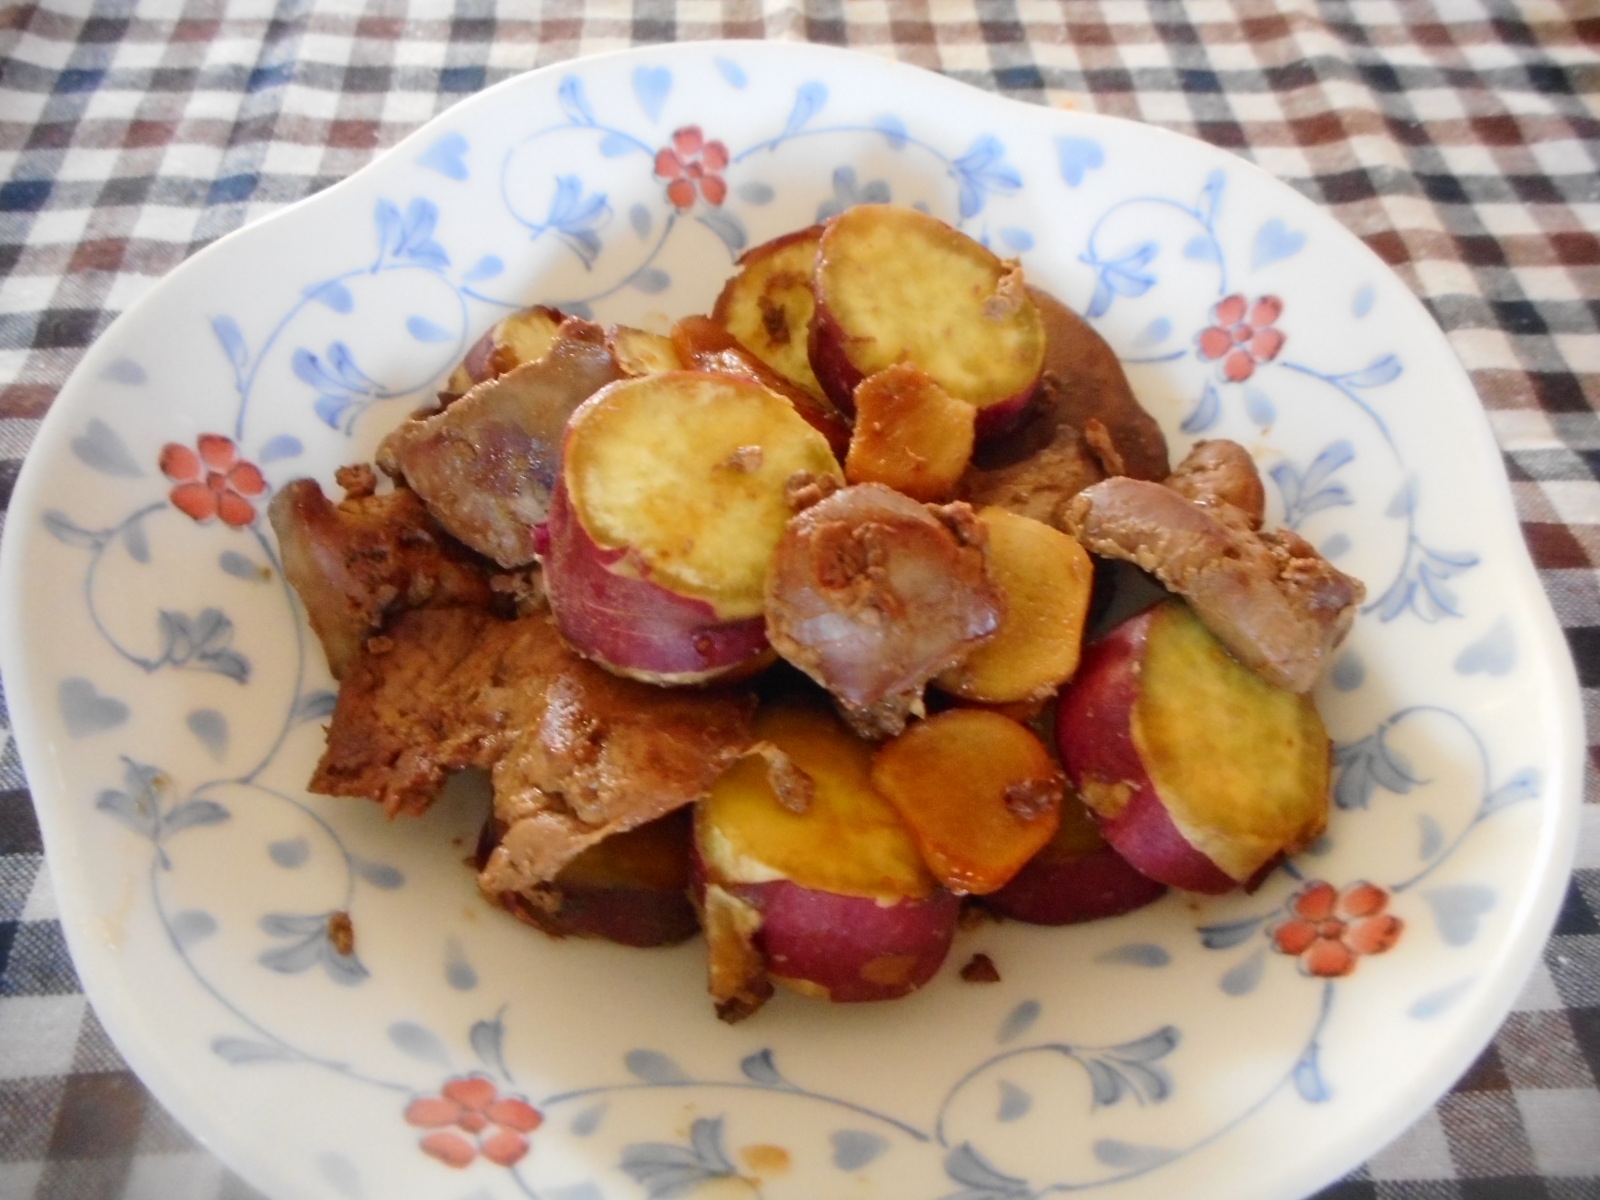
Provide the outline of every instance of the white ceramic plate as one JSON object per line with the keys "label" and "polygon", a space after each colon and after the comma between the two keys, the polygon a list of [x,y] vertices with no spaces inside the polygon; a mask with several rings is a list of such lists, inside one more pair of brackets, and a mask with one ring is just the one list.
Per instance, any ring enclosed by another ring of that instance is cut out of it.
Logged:
{"label": "white ceramic plate", "polygon": [[[280,1197],[901,1197],[1005,1200],[1079,1189],[1112,1197],[1300,1197],[1356,1165],[1423,1112],[1491,1037],[1548,933],[1569,865],[1583,741],[1570,660],[1520,540],[1497,452],[1468,381],[1418,302],[1357,240],[1298,195],[1224,152],[1137,124],[1010,103],[913,69],[808,46],[729,43],[655,48],[534,71],[458,106],[346,183],[199,253],[106,332],[58,398],[17,487],[4,548],[5,679],[71,946],[88,992],[116,1041],[166,1106],[251,1182]],[[173,502],[199,440],[258,468],[268,487],[359,459],[439,381],[482,327],[529,300],[650,327],[708,307],[739,251],[863,199],[923,205],[1011,256],[1106,334],[1178,451],[1198,435],[1231,435],[1253,448],[1269,481],[1272,512],[1369,584],[1370,600],[1318,697],[1337,745],[1336,804],[1328,838],[1252,896],[1201,902],[1176,895],[1127,918],[1070,929],[993,926],[963,933],[941,977],[906,1002],[835,1008],[785,995],[736,1028],[712,1018],[698,944],[652,952],[545,939],[482,904],[463,865],[479,816],[470,799],[449,799],[423,820],[386,822],[373,805],[306,794],[331,684],[280,571],[251,470],[234,471],[218,516]],[[1295,957],[1275,937],[1296,904],[1320,920],[1320,950]],[[955,969],[980,949],[998,964],[1003,983],[963,984]],[[353,915],[355,954],[331,948],[327,917]],[[1239,320],[1283,335],[1228,341]]]}

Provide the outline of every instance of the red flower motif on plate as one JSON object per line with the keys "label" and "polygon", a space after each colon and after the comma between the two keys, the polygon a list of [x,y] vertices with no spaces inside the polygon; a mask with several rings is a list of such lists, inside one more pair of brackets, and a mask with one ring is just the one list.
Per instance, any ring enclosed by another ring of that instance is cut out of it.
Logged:
{"label": "red flower motif on plate", "polygon": [[405,1110],[405,1121],[414,1127],[429,1130],[418,1142],[423,1152],[452,1167],[465,1168],[480,1156],[507,1169],[522,1159],[529,1150],[528,1136],[542,1124],[543,1115],[523,1098],[501,1095],[493,1082],[479,1075],[448,1080],[438,1096],[423,1096],[412,1101]]}
{"label": "red flower motif on plate", "polygon": [[1252,306],[1243,295],[1235,293],[1222,299],[1212,309],[1213,324],[1201,332],[1198,339],[1199,355],[1208,360],[1221,360],[1223,377],[1230,382],[1242,382],[1249,379],[1259,365],[1276,359],[1287,337],[1275,324],[1281,315],[1284,305],[1280,298],[1270,295],[1258,298]]}
{"label": "red flower motif on plate", "polygon": [[727,185],[721,174],[729,162],[729,153],[724,143],[717,140],[706,141],[700,127],[691,125],[680,128],[673,133],[671,145],[658,151],[655,161],[655,173],[657,177],[668,181],[667,196],[680,211],[693,207],[698,194],[713,206],[720,206],[726,197]]}
{"label": "red flower motif on plate", "polygon": [[1325,881],[1312,881],[1291,897],[1286,907],[1290,915],[1269,930],[1276,950],[1298,958],[1301,971],[1306,975],[1329,978],[1346,976],[1354,970],[1360,956],[1384,953],[1394,946],[1403,932],[1404,922],[1386,911],[1390,895],[1384,888],[1362,881],[1338,890]]}
{"label": "red flower motif on plate", "polygon": [[163,473],[177,484],[169,494],[170,501],[181,511],[199,523],[218,517],[229,526],[241,528],[255,523],[257,511],[250,497],[261,496],[268,488],[258,467],[239,458],[235,444],[230,438],[217,434],[201,434],[194,449],[178,443],[167,443],[160,452],[159,465]]}

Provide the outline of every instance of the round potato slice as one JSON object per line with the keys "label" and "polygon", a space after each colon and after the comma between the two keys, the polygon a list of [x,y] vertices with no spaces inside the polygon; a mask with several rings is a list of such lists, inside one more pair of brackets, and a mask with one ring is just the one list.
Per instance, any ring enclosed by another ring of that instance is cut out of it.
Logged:
{"label": "round potato slice", "polygon": [[789,479],[801,473],[842,480],[842,472],[825,438],[806,423],[786,399],[751,381],[721,374],[684,371],[661,373],[618,383],[597,393],[573,415],[565,441],[563,476],[575,517],[602,552],[621,552],[610,570],[647,579],[675,593],[704,600],[724,619],[760,615],[767,564],[792,513],[786,490]]}
{"label": "round potato slice", "polygon": [[974,239],[917,210],[889,205],[858,205],[831,221],[821,237],[813,282],[816,310],[810,333],[810,361],[820,383],[834,402],[847,410],[860,380],[897,363],[909,361],[934,379],[950,395],[979,409],[979,433],[989,432],[1019,415],[1038,385],[1043,368],[1046,341],[1044,325],[1016,263],[1002,260]]}

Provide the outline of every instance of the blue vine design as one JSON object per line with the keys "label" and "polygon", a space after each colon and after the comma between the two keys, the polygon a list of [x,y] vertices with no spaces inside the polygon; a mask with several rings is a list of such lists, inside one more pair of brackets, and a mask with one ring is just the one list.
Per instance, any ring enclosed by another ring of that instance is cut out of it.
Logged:
{"label": "blue vine design", "polygon": [[1291,529],[1298,529],[1311,516],[1326,509],[1352,505],[1354,501],[1347,486],[1332,477],[1355,459],[1355,450],[1348,440],[1339,439],[1323,449],[1303,473],[1285,459],[1274,464],[1268,473],[1278,487],[1283,500],[1284,513],[1283,524]]}
{"label": "blue vine design", "polygon": [[1470,834],[1495,815],[1516,804],[1540,797],[1544,784],[1539,770],[1527,766],[1495,786],[1487,785],[1494,777],[1488,751],[1480,733],[1455,710],[1433,705],[1416,705],[1397,711],[1362,738],[1334,747],[1335,780],[1334,801],[1338,809],[1348,811],[1367,808],[1379,790],[1402,796],[1427,781],[1407,759],[1390,744],[1389,737],[1400,726],[1430,713],[1453,722],[1468,737],[1477,754],[1479,774],[1486,782],[1472,816],[1452,840],[1435,846],[1427,864],[1415,874],[1388,887],[1397,894],[1411,889],[1443,865]]}
{"label": "blue vine design", "polygon": [[[270,330],[253,356],[240,326],[232,317],[222,313],[211,318],[212,330],[231,367],[239,402],[231,437],[242,446],[259,371],[291,324],[313,303],[342,314],[353,310],[355,301],[349,285],[358,278],[397,271],[421,271],[437,278],[451,288],[457,307],[456,330],[445,330],[420,317],[406,323],[413,338],[447,347],[427,375],[396,386],[381,386],[360,370],[346,345],[334,341],[321,357],[301,346],[292,358],[295,375],[317,392],[315,411],[326,426],[349,435],[356,421],[374,402],[409,396],[435,378],[444,364],[456,362],[465,351],[470,289],[449,279],[450,258],[434,238],[439,209],[431,200],[415,197],[402,212],[394,202],[381,198],[373,210],[377,247],[371,263],[312,283]],[[481,278],[487,264],[480,262],[465,274],[469,278]]]}
{"label": "blue vine design", "polygon": [[1215,264],[1218,274],[1217,296],[1227,293],[1227,272],[1224,254],[1215,228],[1227,177],[1219,169],[1208,176],[1196,201],[1192,205],[1168,198],[1144,196],[1129,198],[1109,208],[1096,221],[1089,234],[1087,248],[1079,259],[1096,272],[1096,286],[1085,315],[1092,320],[1105,315],[1118,296],[1136,297],[1145,294],[1157,281],[1151,268],[1160,248],[1155,241],[1142,241],[1109,255],[1098,246],[1105,225],[1114,215],[1137,206],[1152,205],[1174,210],[1193,220],[1200,230],[1185,246],[1185,257]]}

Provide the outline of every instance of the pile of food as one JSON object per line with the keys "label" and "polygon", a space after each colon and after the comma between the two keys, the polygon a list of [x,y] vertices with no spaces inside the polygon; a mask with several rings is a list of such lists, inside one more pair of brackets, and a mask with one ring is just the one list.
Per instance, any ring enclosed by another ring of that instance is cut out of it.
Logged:
{"label": "pile of food", "polygon": [[[916,210],[869,204],[749,251],[708,316],[686,316],[666,335],[612,328],[536,306],[502,320],[471,349],[432,411],[415,415],[382,441],[375,465],[342,468],[337,503],[309,479],[287,484],[270,507],[284,562],[340,686],[313,792],[375,799],[392,814],[423,812],[456,770],[487,770],[494,796],[477,855],[482,894],[545,932],[651,946],[705,934],[710,993],[725,1020],[754,1012],[778,985],[837,1001],[885,1000],[912,992],[941,968],[965,908],[1054,925],[1127,913],[1174,888],[1214,894],[1249,885],[1319,835],[1327,818],[1329,742],[1308,693],[1350,625],[1364,590],[1291,532],[1263,530],[1263,486],[1248,453],[1232,442],[1202,442],[1173,469],[1160,429],[1133,397],[1114,354],[1082,321],[973,239]],[[1158,580],[1143,608],[1128,603],[1126,579]]]}

